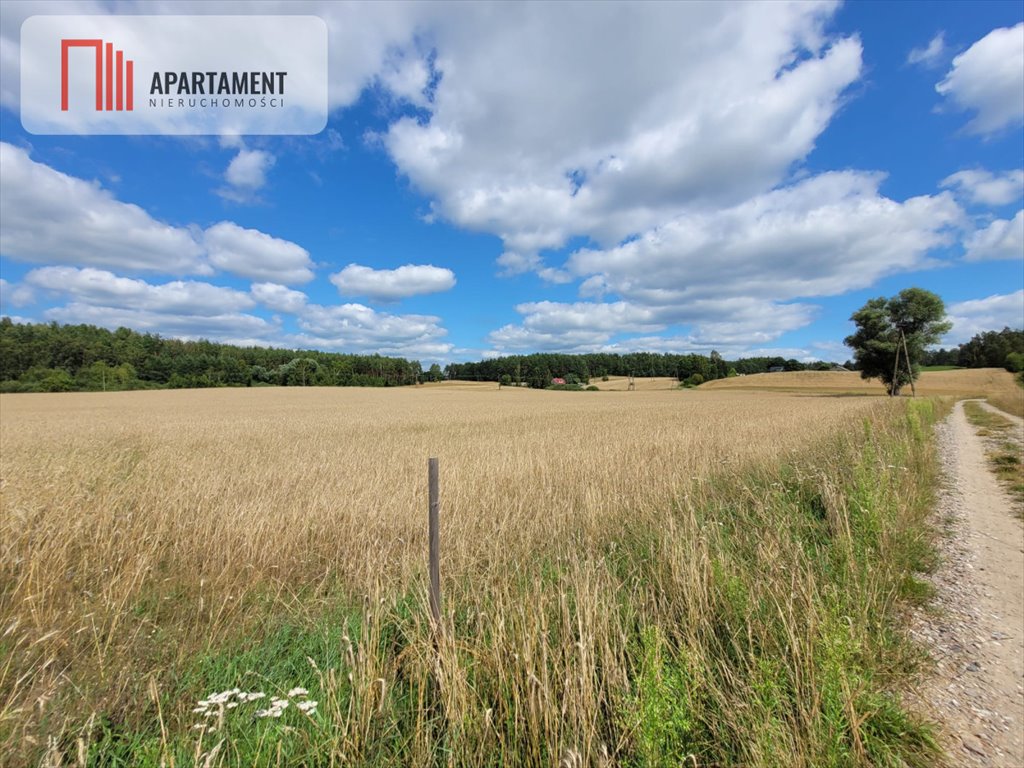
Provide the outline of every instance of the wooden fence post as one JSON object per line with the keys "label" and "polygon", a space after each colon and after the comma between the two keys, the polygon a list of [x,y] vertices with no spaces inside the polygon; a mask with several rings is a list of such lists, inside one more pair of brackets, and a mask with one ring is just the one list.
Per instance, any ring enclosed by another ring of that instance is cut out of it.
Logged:
{"label": "wooden fence post", "polygon": [[431,615],[435,631],[439,631],[441,627],[441,600],[439,554],[439,470],[437,458],[428,458],[429,509],[429,569],[430,589],[429,598]]}

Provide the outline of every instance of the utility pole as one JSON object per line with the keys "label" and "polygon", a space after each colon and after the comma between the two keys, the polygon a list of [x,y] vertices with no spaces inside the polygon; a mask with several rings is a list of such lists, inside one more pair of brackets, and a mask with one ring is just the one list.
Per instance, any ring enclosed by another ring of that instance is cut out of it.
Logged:
{"label": "utility pole", "polygon": [[896,345],[896,356],[894,364],[894,369],[892,383],[890,387],[890,397],[896,396],[898,375],[899,367],[900,346],[898,342]]}
{"label": "utility pole", "polygon": [[916,397],[916,388],[914,382],[913,372],[906,341],[902,328],[901,327],[900,333],[904,351],[904,356],[905,358],[912,391],[912,397]]}

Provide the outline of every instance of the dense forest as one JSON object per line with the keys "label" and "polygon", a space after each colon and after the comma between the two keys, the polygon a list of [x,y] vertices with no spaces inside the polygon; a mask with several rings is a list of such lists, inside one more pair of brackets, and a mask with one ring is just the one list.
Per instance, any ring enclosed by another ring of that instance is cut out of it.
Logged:
{"label": "dense forest", "polygon": [[[205,341],[185,341],[140,333],[124,328],[113,331],[88,325],[18,324],[5,317],[0,322],[0,392],[44,392],[271,385],[288,386],[402,386],[444,378],[521,384],[533,387],[548,387],[554,378],[564,378],[569,386],[587,384],[591,378],[606,376],[671,377],[690,384],[731,376],[780,370],[829,370],[835,366],[826,362],[809,363],[778,357],[754,357],[728,361],[718,354],[598,353],[576,355],[547,353],[501,357],[475,362],[449,364],[443,371],[436,363],[425,372],[418,361],[374,355],[358,355],[258,347],[242,347]],[[1024,329],[982,332],[958,347],[927,351],[921,364],[928,366],[1004,367],[1012,371],[1024,371]]]}
{"label": "dense forest", "polygon": [[988,331],[976,335],[967,342],[957,347],[927,351],[922,362],[928,366],[956,366],[969,368],[1002,367],[1012,372],[1024,371],[1024,330],[1014,330],[1007,327],[1000,331]]}
{"label": "dense forest", "polygon": [[257,347],[241,347],[204,341],[181,341],[121,328],[111,331],[90,325],[16,324],[6,317],[0,320],[0,391],[11,392],[126,390],[131,389],[271,385],[300,386],[393,386],[413,384],[426,378],[441,378],[441,368],[435,365],[425,375],[417,361],[373,355],[356,355]]}

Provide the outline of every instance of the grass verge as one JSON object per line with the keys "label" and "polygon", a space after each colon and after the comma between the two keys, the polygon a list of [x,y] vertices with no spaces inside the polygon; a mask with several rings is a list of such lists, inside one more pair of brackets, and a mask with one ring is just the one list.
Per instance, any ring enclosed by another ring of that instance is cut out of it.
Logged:
{"label": "grass verge", "polygon": [[1012,499],[1014,514],[1024,521],[1024,462],[1022,462],[1022,446],[1012,436],[1014,424],[1003,417],[984,409],[978,402],[964,402],[964,411],[970,423],[975,427],[978,435],[986,438],[986,454],[991,470]]}

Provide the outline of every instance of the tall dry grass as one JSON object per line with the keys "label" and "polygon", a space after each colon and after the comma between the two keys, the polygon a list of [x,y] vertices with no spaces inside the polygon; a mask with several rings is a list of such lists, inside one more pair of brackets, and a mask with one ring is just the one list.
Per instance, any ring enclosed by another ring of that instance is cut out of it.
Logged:
{"label": "tall dry grass", "polygon": [[[866,561],[861,546],[891,557],[902,540],[880,508],[902,494],[898,508],[919,511],[924,501],[913,456],[872,454],[865,460],[889,480],[855,475],[874,430],[896,445],[903,412],[887,401],[703,392],[566,393],[439,387],[414,390],[272,389],[3,396],[0,400],[0,632],[0,736],[8,763],[44,757],[51,764],[87,762],[105,750],[126,750],[141,763],[282,764],[282,736],[237,725],[234,736],[193,737],[191,708],[202,688],[270,673],[253,668],[312,641],[309,663],[322,698],[320,719],[286,746],[326,764],[488,764],[656,764],[687,751],[712,764],[815,765],[838,738],[853,765],[878,764],[864,723],[892,708],[868,673],[850,673],[890,629],[886,623],[903,560]],[[441,458],[445,630],[438,649],[425,619],[426,457]],[[870,537],[861,537],[859,519],[871,512]],[[853,507],[843,482],[865,494]],[[825,560],[843,576],[822,576]]]}

